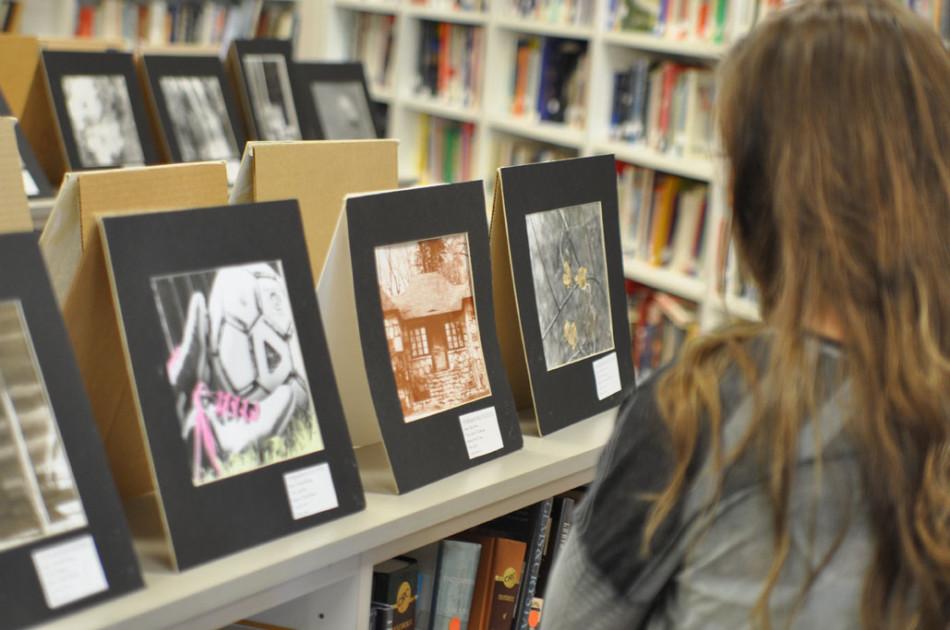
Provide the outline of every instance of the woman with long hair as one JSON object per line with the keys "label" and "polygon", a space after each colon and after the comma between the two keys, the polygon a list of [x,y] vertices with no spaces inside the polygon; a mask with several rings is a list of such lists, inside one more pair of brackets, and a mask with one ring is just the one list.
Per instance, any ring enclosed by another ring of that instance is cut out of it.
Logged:
{"label": "woman with long hair", "polygon": [[950,54],[932,27],[892,0],[804,0],[769,17],[731,50],[719,68],[718,115],[732,198],[732,233],[742,265],[761,291],[763,323],[730,328],[688,344],[680,360],[641,386],[624,407],[545,595],[543,630],[567,628],[950,628]]}

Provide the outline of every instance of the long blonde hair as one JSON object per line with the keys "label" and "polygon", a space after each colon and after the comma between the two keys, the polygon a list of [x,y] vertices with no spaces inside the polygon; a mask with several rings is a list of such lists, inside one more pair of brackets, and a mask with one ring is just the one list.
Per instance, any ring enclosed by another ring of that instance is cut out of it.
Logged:
{"label": "long blonde hair", "polygon": [[[828,387],[815,378],[817,356],[807,350],[806,322],[831,317],[842,331],[841,377],[852,385],[844,424],[859,454],[875,550],[865,581],[861,620],[866,628],[901,627],[944,628],[950,616],[950,58],[935,29],[892,0],[806,0],[767,19],[731,51],[720,67],[719,98],[720,131],[730,167],[733,198],[732,232],[741,262],[760,289],[766,324],[728,329],[688,346],[680,362],[659,382],[659,408],[670,429],[677,464],[669,484],[656,499],[645,531],[648,542],[682,495],[703,422],[711,429],[710,456],[719,477],[743,452],[755,452],[764,467],[773,514],[774,560],[751,621],[769,627],[768,601],[789,551],[789,502],[801,431]],[[726,453],[718,437],[722,426],[718,381],[729,364],[738,364],[755,401],[751,427],[739,445]],[[767,331],[773,343],[763,372],[750,359],[747,341]]]}

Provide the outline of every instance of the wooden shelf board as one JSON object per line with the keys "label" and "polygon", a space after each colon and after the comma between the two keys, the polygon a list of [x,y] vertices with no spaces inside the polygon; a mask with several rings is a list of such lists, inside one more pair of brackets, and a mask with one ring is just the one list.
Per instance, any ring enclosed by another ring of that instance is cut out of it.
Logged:
{"label": "wooden shelf board", "polygon": [[681,157],[661,152],[643,145],[616,141],[608,141],[595,144],[595,150],[604,153],[613,153],[617,159],[631,164],[702,181],[709,182],[713,180],[715,171],[714,163],[711,159]]}
{"label": "wooden shelf board", "polygon": [[699,41],[670,39],[646,33],[617,31],[610,31],[603,34],[604,41],[610,45],[652,52],[712,61],[719,60],[728,49],[728,45]]}
{"label": "wooden shelf board", "polygon": [[405,10],[407,15],[415,18],[435,21],[469,25],[485,25],[488,21],[488,17],[486,13],[481,11],[471,11],[447,9],[440,9],[423,6],[409,5]]}
{"label": "wooden shelf board", "polygon": [[477,122],[479,119],[479,113],[477,109],[452,104],[439,99],[422,96],[412,96],[401,99],[402,104],[407,108],[413,111],[463,122]]}
{"label": "wooden shelf board", "polygon": [[625,277],[651,287],[698,303],[703,300],[706,292],[705,282],[700,279],[667,269],[654,266],[625,254],[623,263]]}
{"label": "wooden shelf board", "polygon": [[587,26],[567,25],[549,22],[542,20],[509,16],[497,18],[494,23],[500,28],[510,31],[556,37],[560,37],[581,40],[590,40],[594,34],[593,28]]}
{"label": "wooden shelf board", "polygon": [[399,14],[400,4],[396,2],[385,2],[377,0],[335,0],[333,4],[337,8],[355,11],[377,13],[391,15]]}
{"label": "wooden shelf board", "polygon": [[507,133],[539,141],[579,150],[583,148],[585,135],[583,130],[556,123],[534,121],[505,115],[498,115],[490,117],[490,125],[497,130]]}

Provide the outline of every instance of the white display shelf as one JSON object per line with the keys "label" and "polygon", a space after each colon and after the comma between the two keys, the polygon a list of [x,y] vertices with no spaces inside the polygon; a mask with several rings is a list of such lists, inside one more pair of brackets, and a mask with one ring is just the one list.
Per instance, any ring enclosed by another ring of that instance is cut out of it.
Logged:
{"label": "white display shelf", "polygon": [[611,410],[543,438],[526,436],[523,449],[402,496],[367,493],[367,508],[361,512],[227,557],[176,575],[154,554],[158,541],[135,540],[142,557],[146,589],[61,619],[47,626],[55,630],[94,629],[215,628],[318,592],[326,594],[325,618],[309,627],[342,629],[367,626],[372,565],[591,481],[600,451],[612,432],[617,410]]}
{"label": "white display shelf", "polygon": [[335,6],[345,9],[356,11],[376,13],[392,15],[399,13],[400,7],[399,2],[383,2],[376,0],[336,0]]}
{"label": "white display shelf", "polygon": [[603,34],[604,41],[610,45],[658,53],[712,61],[718,60],[728,49],[728,45],[698,41],[669,39],[645,33],[609,31]]}
{"label": "white display shelf", "polygon": [[[730,295],[725,298],[724,312],[728,315],[734,316],[749,321],[757,321],[761,320],[761,311],[758,303],[753,300]],[[716,303],[722,309],[723,303],[720,298]]]}
{"label": "white display shelf", "polygon": [[477,122],[479,119],[479,112],[477,108],[459,106],[442,100],[424,96],[411,96],[402,98],[402,103],[408,110],[463,122]]}
{"label": "white display shelf", "polygon": [[585,134],[584,130],[557,123],[519,118],[508,115],[492,115],[489,120],[492,127],[499,131],[539,141],[576,149],[582,151],[585,141]]}
{"label": "white display shelf", "polygon": [[412,5],[405,8],[406,15],[420,19],[459,24],[474,25],[485,25],[488,21],[488,16],[485,12],[432,8],[424,6],[416,6]]}
{"label": "white display shelf", "polygon": [[600,142],[595,145],[595,150],[604,153],[614,153],[617,159],[639,166],[706,182],[713,181],[715,170],[713,161],[709,159],[681,157],[658,151],[642,144],[636,144],[617,141]]}
{"label": "white display shelf", "polygon": [[553,23],[541,20],[530,19],[508,16],[495,18],[495,23],[498,27],[510,31],[547,36],[586,40],[593,38],[595,30],[588,26],[568,25]]}
{"label": "white display shelf", "polygon": [[706,293],[706,282],[679,272],[654,266],[625,254],[623,262],[625,277],[656,289],[696,302],[702,301]]}
{"label": "white display shelf", "polygon": [[390,104],[396,99],[392,89],[387,86],[369,85],[368,87],[371,99],[375,101]]}

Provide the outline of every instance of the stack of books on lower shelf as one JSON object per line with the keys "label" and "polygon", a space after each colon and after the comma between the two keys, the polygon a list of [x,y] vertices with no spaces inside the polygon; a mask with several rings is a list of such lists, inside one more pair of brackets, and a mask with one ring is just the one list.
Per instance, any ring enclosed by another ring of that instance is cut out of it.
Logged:
{"label": "stack of books on lower shelf", "polygon": [[539,627],[543,614],[545,589],[552,566],[572,527],[575,508],[583,497],[584,489],[576,489],[508,514],[470,530],[387,561],[375,567],[373,581],[373,598],[370,628],[378,630],[397,628],[404,630],[447,630],[466,627],[472,630],[526,630]]}
{"label": "stack of books on lower shelf", "polygon": [[419,126],[419,173],[421,182],[426,183],[465,181],[473,178],[473,163],[475,143],[475,126],[471,123],[461,123],[427,115],[420,115]]}
{"label": "stack of books on lower shelf", "polygon": [[628,316],[630,321],[633,359],[638,383],[648,378],[657,369],[673,360],[680,352],[684,343],[699,333],[698,316],[699,305],[632,282],[628,292]]}

